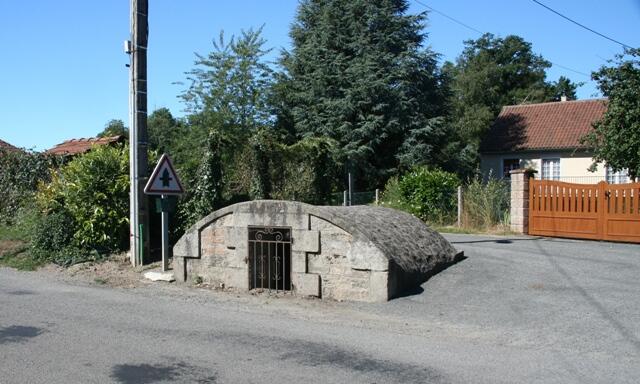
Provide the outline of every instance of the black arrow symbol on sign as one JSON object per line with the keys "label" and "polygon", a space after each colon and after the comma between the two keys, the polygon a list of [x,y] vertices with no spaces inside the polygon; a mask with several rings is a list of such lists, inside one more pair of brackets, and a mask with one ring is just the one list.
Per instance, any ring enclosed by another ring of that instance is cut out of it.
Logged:
{"label": "black arrow symbol on sign", "polygon": [[166,169],[164,170],[161,178],[160,179],[162,182],[162,186],[165,187],[169,187],[170,185],[170,181],[174,179],[172,177],[171,179],[168,169],[164,168]]}

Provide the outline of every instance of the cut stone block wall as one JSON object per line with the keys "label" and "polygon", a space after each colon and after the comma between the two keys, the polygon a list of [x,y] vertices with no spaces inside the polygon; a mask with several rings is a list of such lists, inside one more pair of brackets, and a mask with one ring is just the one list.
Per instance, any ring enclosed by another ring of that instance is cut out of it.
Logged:
{"label": "cut stone block wall", "polygon": [[510,212],[510,217],[511,221],[510,226],[511,231],[522,234],[528,234],[529,216],[529,180],[536,172],[535,170],[527,169],[518,169],[510,171],[511,187]]}
{"label": "cut stone block wall", "polygon": [[[455,249],[443,238],[409,215],[384,208],[366,207],[317,207],[301,203],[281,201],[253,201],[224,208],[207,216],[190,228],[174,247],[173,269],[177,282],[189,282],[197,278],[212,285],[245,290],[249,290],[248,242],[249,226],[291,228],[291,289],[295,294],[341,300],[370,301],[385,301],[396,295],[398,290],[412,284],[420,284],[420,279],[413,279],[413,276],[423,275],[438,262],[450,262],[456,255]],[[398,261],[391,276],[391,259]]]}

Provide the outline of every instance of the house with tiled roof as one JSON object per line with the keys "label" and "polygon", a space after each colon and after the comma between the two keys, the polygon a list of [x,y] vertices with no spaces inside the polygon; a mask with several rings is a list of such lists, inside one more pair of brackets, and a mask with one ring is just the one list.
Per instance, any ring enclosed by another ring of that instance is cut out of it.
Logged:
{"label": "house with tiled roof", "polygon": [[538,171],[537,178],[558,180],[577,183],[593,183],[604,180],[613,183],[628,182],[625,172],[613,172],[605,166],[601,165],[593,172],[588,171],[592,161],[590,149],[579,140],[592,129],[592,124],[603,117],[607,107],[607,99],[591,99],[587,100],[566,101],[521,105],[505,106],[484,138],[480,145],[481,169],[486,176],[490,173],[497,178],[508,178],[510,169],[531,168]]}
{"label": "house with tiled roof", "polygon": [[0,150],[11,151],[19,151],[20,149],[2,140],[0,140]]}
{"label": "house with tiled roof", "polygon": [[84,153],[90,150],[93,146],[106,145],[113,145],[125,142],[125,136],[121,135],[96,138],[84,138],[67,140],[45,151],[46,153],[58,155],[65,155],[72,156]]}

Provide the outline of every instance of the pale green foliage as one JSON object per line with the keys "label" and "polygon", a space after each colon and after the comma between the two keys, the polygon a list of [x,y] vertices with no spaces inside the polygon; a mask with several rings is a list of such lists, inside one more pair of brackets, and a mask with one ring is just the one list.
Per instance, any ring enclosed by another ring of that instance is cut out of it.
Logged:
{"label": "pale green foliage", "polygon": [[614,66],[604,66],[592,75],[597,82],[604,95],[608,97],[607,110],[602,119],[595,123],[592,132],[582,140],[594,149],[594,167],[601,162],[605,163],[616,171],[627,169],[631,178],[636,178],[640,176],[640,49],[631,49],[626,51],[626,55],[619,55]]}
{"label": "pale green foliage", "polygon": [[468,228],[485,229],[491,228],[499,224],[504,224],[508,215],[510,204],[510,187],[508,181],[495,179],[490,175],[486,182],[479,177],[475,177],[469,181],[463,190],[463,226]]}
{"label": "pale green foliage", "polygon": [[228,136],[241,140],[260,127],[269,124],[271,117],[267,102],[267,91],[272,81],[272,72],[263,57],[270,52],[263,48],[265,41],[261,36],[261,29],[244,31],[238,39],[233,37],[227,42],[224,38],[224,33],[220,31],[219,40],[213,42],[214,50],[206,56],[196,54],[195,69],[186,73],[191,84],[181,95],[189,113],[192,124],[208,127],[219,125]]}
{"label": "pale green foliage", "polygon": [[41,185],[37,198],[41,209],[47,214],[58,212],[69,215],[75,226],[73,233],[73,244],[79,248],[109,251],[118,251],[126,248],[128,237],[128,200],[129,194],[128,155],[125,147],[97,146],[87,153],[75,158],[57,172],[50,183]]}
{"label": "pale green foliage", "polygon": [[410,207],[409,203],[405,199],[403,192],[400,186],[400,178],[397,176],[392,176],[387,182],[382,193],[380,197],[380,206],[406,211],[410,211]]}

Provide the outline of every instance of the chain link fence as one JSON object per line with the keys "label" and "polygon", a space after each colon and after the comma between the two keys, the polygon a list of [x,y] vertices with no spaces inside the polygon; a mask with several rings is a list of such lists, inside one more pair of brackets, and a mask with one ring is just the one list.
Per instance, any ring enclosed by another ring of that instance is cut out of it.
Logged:
{"label": "chain link fence", "polygon": [[373,190],[375,191],[352,192],[350,200],[348,191],[340,192],[332,194],[329,201],[329,205],[336,206],[340,206],[369,205],[378,203],[379,190]]}

